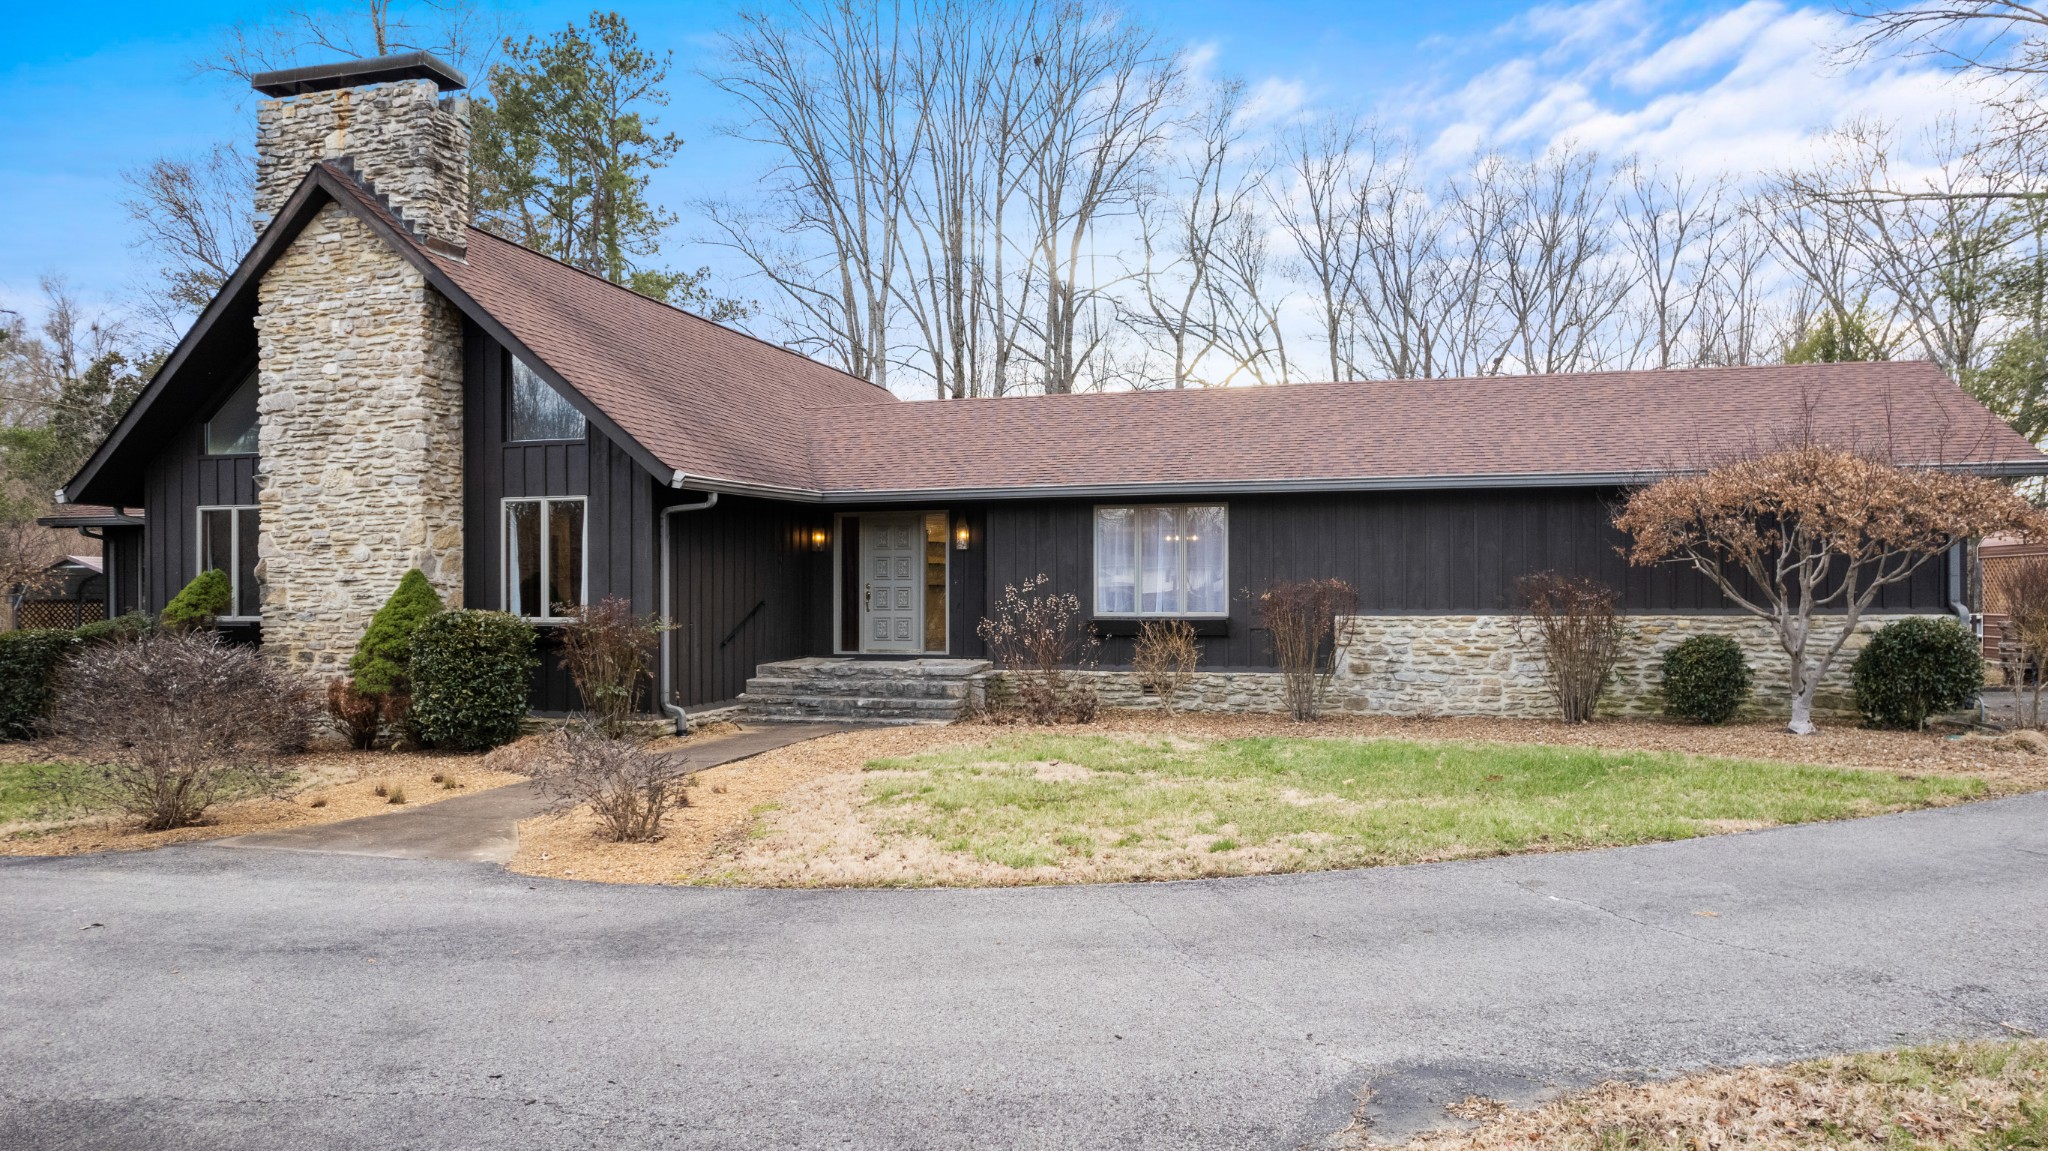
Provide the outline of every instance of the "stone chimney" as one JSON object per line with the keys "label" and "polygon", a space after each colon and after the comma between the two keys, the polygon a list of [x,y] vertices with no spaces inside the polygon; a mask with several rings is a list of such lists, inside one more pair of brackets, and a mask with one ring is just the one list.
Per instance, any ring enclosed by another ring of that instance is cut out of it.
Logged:
{"label": "stone chimney", "polygon": [[[341,674],[371,618],[410,567],[422,569],[450,607],[461,607],[463,566],[462,325],[458,311],[416,268],[348,210],[327,203],[265,272],[258,289],[259,559],[264,647],[276,657],[315,674]],[[467,100],[440,94],[463,87],[461,74],[424,53],[258,75],[254,87],[272,98],[258,106],[258,227],[279,210],[316,161],[333,161],[387,203],[425,245],[450,255],[464,252],[469,206]]]}
{"label": "stone chimney", "polygon": [[419,237],[459,250],[465,247],[470,214],[469,103],[460,93],[467,78],[430,54],[422,52],[257,74],[253,88],[270,97],[258,105],[256,226],[262,230],[316,161],[347,161],[361,181],[376,190]]}

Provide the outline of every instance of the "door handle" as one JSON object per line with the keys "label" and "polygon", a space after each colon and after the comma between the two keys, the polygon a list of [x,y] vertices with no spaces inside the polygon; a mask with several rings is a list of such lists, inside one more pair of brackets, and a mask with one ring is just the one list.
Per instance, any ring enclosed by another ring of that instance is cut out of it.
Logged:
{"label": "door handle", "polygon": [[872,582],[864,583],[863,598],[863,605],[865,609],[872,610]]}

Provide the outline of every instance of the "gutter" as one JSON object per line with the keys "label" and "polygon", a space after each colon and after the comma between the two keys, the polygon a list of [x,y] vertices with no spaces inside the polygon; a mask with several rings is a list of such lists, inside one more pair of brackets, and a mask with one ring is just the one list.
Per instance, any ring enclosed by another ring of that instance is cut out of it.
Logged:
{"label": "gutter", "polygon": [[[660,710],[672,719],[676,736],[687,735],[687,711],[676,702],[673,663],[673,606],[671,518],[676,513],[711,509],[719,503],[720,493],[712,490],[702,501],[671,505],[660,511],[660,597],[663,628],[660,639],[661,682],[660,693]],[[679,469],[672,474],[670,488],[681,488],[688,477]]]}

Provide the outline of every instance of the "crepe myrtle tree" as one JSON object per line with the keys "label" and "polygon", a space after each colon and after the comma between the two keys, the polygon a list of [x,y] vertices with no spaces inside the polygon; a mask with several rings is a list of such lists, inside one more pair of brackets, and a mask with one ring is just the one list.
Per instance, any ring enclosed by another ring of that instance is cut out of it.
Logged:
{"label": "crepe myrtle tree", "polygon": [[[1627,556],[1634,565],[1677,563],[1701,572],[1738,606],[1768,621],[1791,663],[1791,732],[1809,735],[1814,729],[1810,713],[1818,686],[1883,588],[1902,582],[1956,543],[1996,532],[2040,536],[2045,522],[2041,513],[1999,482],[1932,468],[1899,466],[1874,456],[1819,444],[1802,444],[1763,451],[1643,486],[1630,494],[1614,523],[1631,537]],[[1834,616],[1831,627],[1815,617]]]}

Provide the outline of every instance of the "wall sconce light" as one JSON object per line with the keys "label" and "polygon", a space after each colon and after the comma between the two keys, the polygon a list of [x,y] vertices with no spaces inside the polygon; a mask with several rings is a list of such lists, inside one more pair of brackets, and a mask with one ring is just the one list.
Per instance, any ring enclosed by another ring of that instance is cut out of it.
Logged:
{"label": "wall sconce light", "polygon": [[824,528],[813,528],[808,534],[808,540],[810,548],[813,552],[823,552],[829,549],[831,538],[830,532]]}
{"label": "wall sconce light", "polygon": [[969,549],[971,538],[969,523],[962,517],[956,523],[954,531],[954,547],[956,551],[965,551]]}

